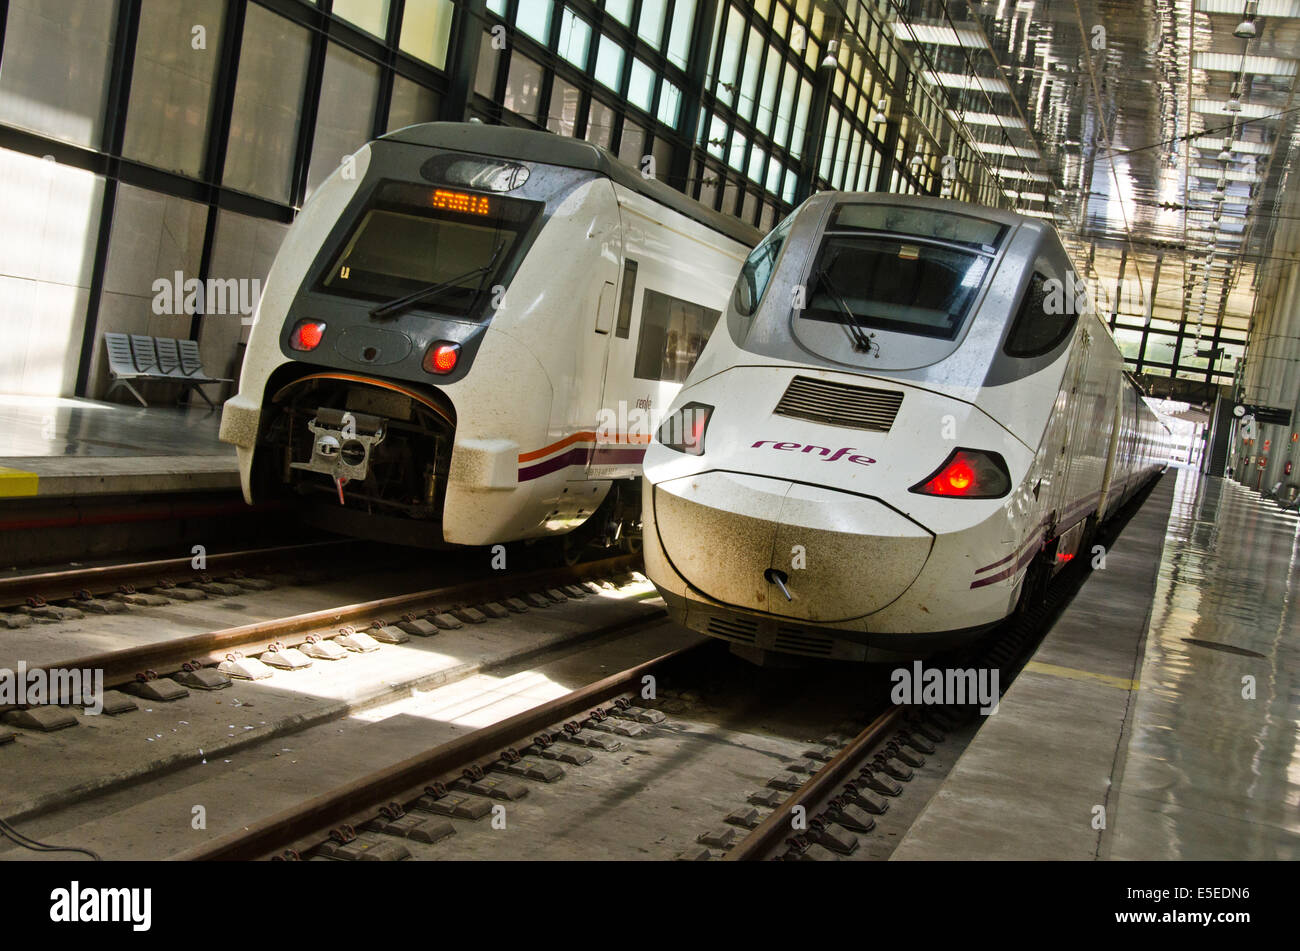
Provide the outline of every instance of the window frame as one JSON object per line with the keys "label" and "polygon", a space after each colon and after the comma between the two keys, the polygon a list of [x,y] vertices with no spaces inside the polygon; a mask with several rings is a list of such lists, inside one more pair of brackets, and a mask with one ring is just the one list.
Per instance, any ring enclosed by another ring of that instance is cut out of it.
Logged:
{"label": "window frame", "polygon": [[1036,278],[1041,278],[1043,283],[1056,280],[1064,286],[1072,282],[1065,282],[1042,272],[1052,269],[1048,267],[1041,268],[1035,264],[1016,311],[1016,315],[1009,327],[1001,351],[1009,357],[1016,359],[1034,359],[1053,352],[1072,336],[1078,325],[1079,312],[1072,301],[1067,302],[1066,311],[1068,319],[1060,330],[1051,337],[1047,343],[1028,349],[1013,348],[1013,343],[1017,334],[1028,319],[1027,307],[1031,299],[1031,292]]}
{"label": "window frame", "polygon": [[[722,318],[722,312],[650,287],[645,287],[641,294],[640,323],[632,373],[634,379],[651,382],[682,384],[690,375]],[[707,322],[708,326],[699,349],[679,379],[674,375],[665,374],[664,344],[672,326],[672,309],[675,304],[699,310],[702,322]],[[643,361],[649,353],[647,349],[647,330],[652,326],[660,326],[653,318],[656,309],[651,298],[652,294],[665,300],[668,320],[663,324],[665,340],[659,347],[660,351],[656,359],[657,367],[655,376],[642,375]],[[708,315],[713,315],[712,320],[707,320]]]}

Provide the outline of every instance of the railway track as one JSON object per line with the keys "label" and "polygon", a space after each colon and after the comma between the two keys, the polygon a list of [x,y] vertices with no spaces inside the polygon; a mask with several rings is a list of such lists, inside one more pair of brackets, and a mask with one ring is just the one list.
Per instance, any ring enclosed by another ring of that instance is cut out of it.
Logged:
{"label": "railway track", "polygon": [[[570,596],[556,590],[595,578],[624,574],[639,566],[639,556],[626,555],[577,565],[519,573],[502,578],[489,578],[315,611],[168,640],[30,666],[28,670],[87,669],[103,671],[104,688],[120,687],[184,670],[196,669],[231,661],[234,652],[242,655],[301,648],[312,637],[336,637],[338,627],[355,625],[376,630],[392,626],[382,622],[387,617],[399,617],[397,624],[432,634],[440,627],[458,627],[487,618],[475,605],[490,604],[493,616],[527,607],[529,603],[514,595],[522,595],[541,607],[540,600],[558,603]],[[17,706],[0,706],[0,711]]]}
{"label": "railway track", "polygon": [[140,594],[147,589],[165,589],[180,584],[224,583],[250,575],[301,570],[305,560],[324,560],[338,555],[356,544],[347,540],[327,540],[298,544],[202,554],[202,568],[195,568],[195,556],[127,562],[49,571],[20,573],[0,578],[0,613],[5,615],[10,627],[28,619],[57,621],[77,618],[85,612],[106,613],[105,601],[123,604],[148,603],[149,598]]}
{"label": "railway track", "polygon": [[[39,817],[185,769],[200,761],[283,745],[284,739],[414,694],[541,654],[617,633],[632,621],[663,618],[662,610],[642,603],[654,590],[631,572],[639,559],[622,556],[572,567],[524,571],[304,613],[27,667],[26,672],[82,670],[103,672],[103,714],[50,704],[9,703],[3,706],[7,728],[0,728],[0,760],[7,766],[0,790],[9,820]],[[92,716],[96,730],[63,729],[88,723]],[[543,632],[520,636],[528,626]],[[120,752],[104,754],[105,742]]]}
{"label": "railway track", "polygon": [[[941,708],[926,720],[913,709],[897,706],[882,707],[868,725],[845,745],[723,858],[730,861],[752,861],[770,858],[803,859],[832,858],[834,852],[844,852],[845,830],[870,831],[866,820],[886,802],[880,795],[897,796],[904,790],[899,780],[910,781],[948,731],[974,720],[973,708]],[[1047,588],[1043,601],[1012,616],[992,638],[947,660],[946,666],[967,669],[981,666],[997,670],[1004,691],[1088,576],[1081,563],[1062,572]],[[1117,519],[1100,533],[1097,540],[1108,548],[1153,489],[1149,486],[1131,500]]]}
{"label": "railway track", "polygon": [[[460,697],[438,704],[443,685],[420,698],[424,707],[391,705],[374,722],[406,719],[406,753],[335,783],[313,784],[211,840],[167,853],[184,859],[225,860],[266,858],[375,859],[650,857],[748,861],[764,859],[877,859],[886,857],[977,728],[970,708],[893,706],[882,670],[858,680],[845,666],[782,673],[760,672],[725,655],[716,642],[695,643],[615,668],[596,648],[609,643],[639,643],[634,634],[670,630],[659,610],[590,627],[581,637],[552,641],[546,649],[514,659],[519,674],[468,682]],[[502,578],[376,600],[206,635],[210,640],[165,648],[173,659],[204,649],[209,661],[234,646],[298,639],[378,612],[417,611],[427,624],[454,605],[482,597],[503,598]],[[1059,574],[1045,603],[1016,617],[978,647],[934,661],[936,666],[996,668],[1005,688],[1087,574],[1079,564]],[[496,693],[519,676],[534,678],[501,694],[514,701],[529,695],[529,683],[582,685],[528,706],[499,707]],[[574,569],[515,574],[513,591],[546,601],[538,587],[572,583]],[[464,734],[420,724],[456,720],[455,710],[473,710],[474,731]],[[630,567],[626,557],[579,567],[578,572],[616,574]],[[552,662],[555,656],[585,657],[586,642],[595,644],[579,675]],[[592,827],[575,852],[575,837],[553,831]],[[516,836],[485,834],[498,817]],[[137,653],[114,676],[156,657]]]}
{"label": "railway track", "polygon": [[[743,675],[754,670],[729,658],[716,642],[706,641],[639,662],[461,736],[454,736],[273,813],[171,856],[182,860],[321,859],[341,860],[620,856],[726,860],[882,858],[870,842],[878,821],[898,837],[942,777],[924,775],[954,762],[962,738],[974,733],[963,710],[924,711],[887,704],[880,689],[865,711],[851,709],[860,690],[850,680],[829,691],[841,698],[802,730],[786,728],[779,743],[763,738],[751,722],[775,716],[763,703],[748,717],[734,717],[735,698],[721,702],[722,728],[717,730],[695,700],[718,692],[698,667],[722,666],[740,698],[754,691]],[[645,821],[647,842],[628,835],[639,817],[625,814],[615,824],[620,842],[574,853],[568,836],[557,839],[547,829],[583,822],[610,802],[639,803],[660,821]],[[592,632],[617,638],[665,624],[661,612]],[[766,692],[801,706],[788,678]],[[497,821],[520,835],[506,837],[489,831]],[[677,687],[645,696],[646,682]],[[474,707],[491,703],[475,693]]]}
{"label": "railway track", "polygon": [[[544,799],[534,813],[549,813],[548,823],[562,827],[573,820],[573,811],[611,800],[636,801],[641,776],[619,775],[634,756],[656,756],[652,763],[670,763],[682,757],[692,738],[704,735],[697,717],[657,697],[646,698],[646,682],[693,682],[702,678],[691,666],[699,658],[722,655],[718,645],[704,641],[650,659],[335,788],[173,857],[188,861],[300,860],[304,859],[379,860],[493,857],[490,828],[507,829],[506,814],[514,811],[528,841],[513,840],[514,857],[566,857],[562,843],[542,841],[538,821],[519,814],[535,800]],[[754,806],[732,809],[719,829],[714,815],[726,798],[742,798],[745,779],[727,784],[719,771],[717,801],[685,813],[684,836],[666,854],[630,840],[621,844],[629,856],[716,858],[735,840],[725,858],[744,860],[770,857],[788,839],[790,857],[813,858],[852,853],[858,844],[854,833],[868,833],[889,803],[865,784],[870,781],[892,798],[902,794],[902,784],[892,779],[863,780],[860,761],[882,746],[888,751],[871,765],[885,777],[913,778],[898,756],[920,765],[915,753],[900,752],[885,739],[908,718],[913,727],[899,735],[934,750],[921,736],[944,740],[934,727],[903,707],[885,710],[854,740],[828,737],[815,752],[830,761],[794,760],[748,799],[772,809],[760,823]],[[801,810],[813,819],[806,836],[791,833],[791,817]],[[792,791],[792,770],[816,770]],[[853,769],[862,791],[841,789]],[[838,792],[829,817],[822,806],[832,788]],[[750,765],[762,769],[767,755],[750,755]],[[648,771],[663,780],[662,766],[652,765]],[[833,757],[827,742],[845,744]],[[570,775],[580,788],[564,791]],[[836,832],[828,830],[832,822],[847,824]],[[663,830],[651,821],[648,836]]]}
{"label": "railway track", "polygon": [[[787,729],[787,743],[763,745],[750,717],[724,716],[723,749],[698,712],[644,693],[645,679],[691,685],[703,677],[691,669],[701,657],[718,656],[706,646],[677,651],[635,665],[330,790],[177,856],[189,860],[312,859],[350,860],[524,857],[670,857],[735,861],[882,858],[890,847],[860,849],[882,823],[891,837],[899,838],[978,726],[972,706],[918,707],[886,702],[877,676],[875,700],[856,716],[858,728],[828,730],[821,740],[799,740]],[[995,669],[1005,689],[1087,575],[1081,566],[1070,566],[1052,583],[1045,603],[1017,615],[983,644],[942,659],[942,667]],[[625,804],[615,824],[625,831],[621,841],[611,846],[595,821],[589,851],[574,852],[570,838],[553,833],[607,810],[610,802]],[[489,816],[522,834],[510,838],[489,833]],[[762,777],[773,750],[779,750],[780,772]],[[646,839],[625,832],[641,822]],[[675,811],[675,826],[655,821]],[[689,688],[675,697],[701,693]]]}
{"label": "railway track", "polygon": [[[511,799],[517,791],[496,781],[501,776],[532,774],[551,782],[561,774],[539,768],[558,759],[558,754],[545,755],[555,743],[571,740],[581,749],[589,744],[579,734],[611,716],[600,704],[610,704],[613,718],[634,722],[646,712],[631,704],[643,677],[660,672],[668,662],[713,645],[701,642],[646,661],[348,784],[179,856],[179,860],[207,861],[248,860],[264,857],[295,858],[329,840],[344,846],[357,841],[354,828],[374,818],[366,812],[383,803],[381,817],[399,819],[406,807],[394,808],[395,803],[426,798],[435,803],[447,799],[447,790],[463,779],[471,792],[485,791],[489,798]],[[365,840],[355,847],[361,857],[377,840]],[[524,755],[516,747],[523,747],[532,763],[520,768]],[[562,723],[559,729],[547,729],[557,721]],[[561,722],[582,712],[580,719]]]}

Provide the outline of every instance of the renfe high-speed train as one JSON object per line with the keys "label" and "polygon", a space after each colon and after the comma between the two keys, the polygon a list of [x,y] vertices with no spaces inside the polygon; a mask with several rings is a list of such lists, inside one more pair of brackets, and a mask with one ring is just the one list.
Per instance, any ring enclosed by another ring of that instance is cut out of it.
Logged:
{"label": "renfe high-speed train", "polygon": [[763,662],[772,652],[855,660],[916,656],[974,636],[1007,616],[1053,572],[1085,549],[1094,529],[1166,466],[1170,432],[1145,404],[1103,322],[1089,308],[1058,235],[1041,220],[940,199],[830,192],[813,196],[767,235],[746,260],[725,315],[645,455],[644,548],[647,572],[680,623],[731,642],[736,653]]}
{"label": "renfe high-speed train", "polygon": [[435,123],[406,127],[362,147],[317,190],[288,233],[271,269],[251,333],[237,396],[225,405],[220,438],[237,446],[245,500],[292,499],[306,513],[335,531],[421,545],[476,545],[565,534],[602,511],[599,528],[608,539],[640,524],[639,477],[651,421],[678,391],[724,308],[737,272],[761,234],[733,218],[718,214],[618,161],[598,146],[546,133],[467,123]]}

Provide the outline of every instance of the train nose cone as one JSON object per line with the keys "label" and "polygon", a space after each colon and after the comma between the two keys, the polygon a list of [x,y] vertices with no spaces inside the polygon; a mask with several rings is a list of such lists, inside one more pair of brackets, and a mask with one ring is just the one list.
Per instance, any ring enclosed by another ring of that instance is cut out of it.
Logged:
{"label": "train nose cone", "polygon": [[714,472],[663,482],[654,488],[655,522],[666,555],[688,583],[708,596],[729,605],[804,621],[828,622],[847,621],[880,610],[901,595],[916,578],[929,555],[934,537],[919,525],[878,501],[829,489],[756,476]]}

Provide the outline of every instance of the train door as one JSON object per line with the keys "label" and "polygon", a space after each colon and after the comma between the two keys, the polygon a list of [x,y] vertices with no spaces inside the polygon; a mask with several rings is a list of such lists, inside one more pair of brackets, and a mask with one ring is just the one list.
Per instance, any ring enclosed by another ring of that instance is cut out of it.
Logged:
{"label": "train door", "polygon": [[[585,480],[584,468],[591,458],[590,446],[599,415],[609,351],[608,341],[614,330],[618,283],[624,248],[621,221],[616,194],[611,183],[603,179],[597,184],[608,193],[597,204],[592,218],[574,219],[575,235],[591,243],[585,257],[575,253],[569,261],[556,262],[555,273],[565,273],[566,279],[556,285],[565,288],[564,307],[571,308],[576,317],[571,324],[574,335],[556,333],[549,344],[572,355],[572,369],[556,376],[557,405],[564,417],[552,421],[553,431],[563,435],[562,440],[547,447],[548,453],[563,448],[568,456],[566,470],[570,481]],[[552,365],[559,365],[558,355]]]}
{"label": "train door", "polygon": [[1116,473],[1120,470],[1121,436],[1123,428],[1123,395],[1124,379],[1120,375],[1113,394],[1113,405],[1111,413],[1111,429],[1098,504],[1099,518],[1104,519],[1109,513],[1110,503],[1114,494],[1113,485]]}
{"label": "train door", "polygon": [[623,261],[619,277],[611,331],[605,338],[607,353],[595,446],[588,462],[587,479],[620,479],[640,477],[643,455],[661,418],[681,388],[719,320],[744,255],[721,246],[722,239],[692,223],[665,221],[666,209],[642,195],[620,192],[620,211],[623,227]]}
{"label": "train door", "polygon": [[611,288],[611,304],[609,324],[603,340],[606,356],[600,384],[601,394],[595,421],[595,444],[589,457],[585,479],[631,478],[639,475],[641,460],[653,432],[651,414],[654,394],[649,381],[639,388],[633,378],[646,272],[645,233],[640,228],[624,226],[624,255],[616,286]]}
{"label": "train door", "polygon": [[[1058,477],[1065,488],[1060,497],[1060,503],[1066,510],[1073,503],[1089,496],[1089,447],[1091,439],[1087,429],[1094,424],[1087,412],[1093,403],[1087,397],[1087,375],[1092,349],[1092,333],[1086,326],[1080,334],[1077,364],[1068,382],[1067,397],[1067,420],[1060,460],[1063,468]],[[1061,524],[1060,529],[1069,528],[1068,524]],[[1071,525],[1076,520],[1072,515],[1070,519]]]}

